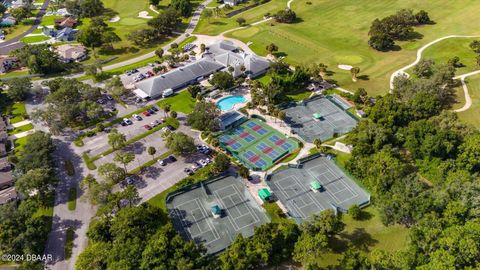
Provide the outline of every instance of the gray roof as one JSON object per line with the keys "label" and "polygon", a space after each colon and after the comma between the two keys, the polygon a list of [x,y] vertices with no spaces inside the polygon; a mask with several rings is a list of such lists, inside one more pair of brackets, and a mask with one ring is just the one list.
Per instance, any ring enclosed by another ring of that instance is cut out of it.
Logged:
{"label": "gray roof", "polygon": [[160,96],[165,89],[177,89],[184,86],[200,77],[207,76],[225,67],[219,63],[203,58],[195,62],[173,70],[161,75],[150,78],[136,84],[136,87],[144,92],[152,98]]}
{"label": "gray roof", "polygon": [[214,60],[220,63],[226,67],[230,66],[234,68],[233,75],[235,77],[242,75],[241,66],[245,66],[245,71],[247,75],[252,74],[256,74],[266,71],[270,66],[270,62],[267,60],[262,58],[255,55],[244,53],[239,53],[228,52],[214,56]]}
{"label": "gray roof", "polygon": [[215,43],[207,47],[208,53],[215,54],[215,55],[222,54],[228,52],[233,52],[238,50],[238,46],[237,48],[232,42],[228,41],[220,41],[222,42]]}
{"label": "gray roof", "polygon": [[242,114],[236,111],[231,111],[223,114],[218,117],[219,125],[222,130],[223,130],[230,126],[234,123],[246,117]]}

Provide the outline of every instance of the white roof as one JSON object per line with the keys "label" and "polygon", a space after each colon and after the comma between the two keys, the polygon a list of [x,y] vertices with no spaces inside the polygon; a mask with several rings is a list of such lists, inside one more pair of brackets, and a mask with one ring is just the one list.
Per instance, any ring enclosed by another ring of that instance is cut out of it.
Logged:
{"label": "white roof", "polygon": [[142,90],[140,89],[136,89],[133,91],[138,97],[142,98],[146,98],[150,96]]}

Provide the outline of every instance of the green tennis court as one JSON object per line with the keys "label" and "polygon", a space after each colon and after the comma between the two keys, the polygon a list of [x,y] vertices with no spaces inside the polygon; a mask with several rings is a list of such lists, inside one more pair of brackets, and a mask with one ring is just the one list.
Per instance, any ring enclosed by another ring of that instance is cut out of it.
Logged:
{"label": "green tennis court", "polygon": [[250,119],[240,125],[223,133],[220,137],[220,146],[252,170],[262,171],[267,169],[274,165],[278,161],[299,149],[299,143],[292,139],[288,138],[265,123],[257,119]]}

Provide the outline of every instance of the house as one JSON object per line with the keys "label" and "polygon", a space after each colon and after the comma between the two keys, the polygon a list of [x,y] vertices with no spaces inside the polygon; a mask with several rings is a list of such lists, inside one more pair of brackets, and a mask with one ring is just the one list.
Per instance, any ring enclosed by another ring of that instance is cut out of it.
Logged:
{"label": "house", "polygon": [[4,158],[0,158],[0,190],[6,189],[7,188],[13,186],[13,177],[11,171],[12,168],[10,164],[5,157]]}
{"label": "house", "polygon": [[67,27],[64,28],[58,31],[57,30],[48,28],[44,29],[43,33],[48,36],[50,36],[54,38],[58,41],[62,41],[64,42],[71,41],[75,40],[77,30]]}
{"label": "house", "polygon": [[197,61],[170,71],[161,75],[147,79],[136,84],[137,89],[133,92],[138,96],[142,98],[153,98],[160,97],[166,89],[177,90],[204,79],[211,74],[224,68],[224,66],[208,59],[203,58]]}
{"label": "house", "polygon": [[0,205],[13,201],[15,201],[18,197],[15,187],[11,187],[4,190],[0,190]]}
{"label": "house", "polygon": [[362,110],[356,110],[356,115],[361,118],[364,118],[366,115],[366,113]]}
{"label": "house", "polygon": [[6,7],[9,8],[16,8],[24,6],[26,3],[26,1],[22,0],[4,0],[2,4]]}
{"label": "house", "polygon": [[55,48],[55,52],[59,55],[59,60],[63,62],[63,63],[78,62],[86,59],[87,55],[87,52],[85,47],[81,45],[80,45],[63,44]]}
{"label": "house", "polygon": [[17,22],[15,18],[14,17],[7,14],[1,19],[0,24],[0,26],[3,27],[7,27],[15,25]]}
{"label": "house", "polygon": [[[4,56],[0,56],[0,73],[6,73],[16,65],[18,61],[16,57]],[[2,120],[1,122],[3,122]]]}
{"label": "house", "polygon": [[240,0],[225,0],[222,2],[226,5],[235,6],[244,1]]}
{"label": "house", "polygon": [[69,28],[75,28],[77,25],[78,21],[74,18],[70,16],[65,16],[67,17],[58,18],[54,20],[56,28],[58,29],[62,29],[66,27]]}

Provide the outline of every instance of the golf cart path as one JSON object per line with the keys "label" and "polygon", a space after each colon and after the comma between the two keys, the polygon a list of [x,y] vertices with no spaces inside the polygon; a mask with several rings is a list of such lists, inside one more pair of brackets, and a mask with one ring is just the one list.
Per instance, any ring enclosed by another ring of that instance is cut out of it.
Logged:
{"label": "golf cart path", "polygon": [[461,75],[454,77],[454,79],[460,79],[462,84],[463,92],[464,90],[465,101],[465,105],[461,108],[454,110],[456,112],[462,112],[467,110],[471,107],[472,103],[472,100],[469,94],[468,88],[466,82],[465,84],[465,79],[466,77],[478,74],[480,74],[480,70],[479,70]]}
{"label": "golf cart path", "polygon": [[448,35],[450,36],[445,36],[432,41],[431,42],[426,44],[420,48],[417,52],[415,61],[408,65],[403,67],[400,69],[392,73],[390,77],[390,89],[393,89],[393,84],[394,78],[400,75],[404,74],[408,76],[410,75],[404,71],[408,70],[407,69],[411,68],[417,64],[418,64],[422,57],[422,52],[423,54],[424,50],[433,45],[437,43],[446,39],[453,38],[469,38],[480,37],[477,35]]}

